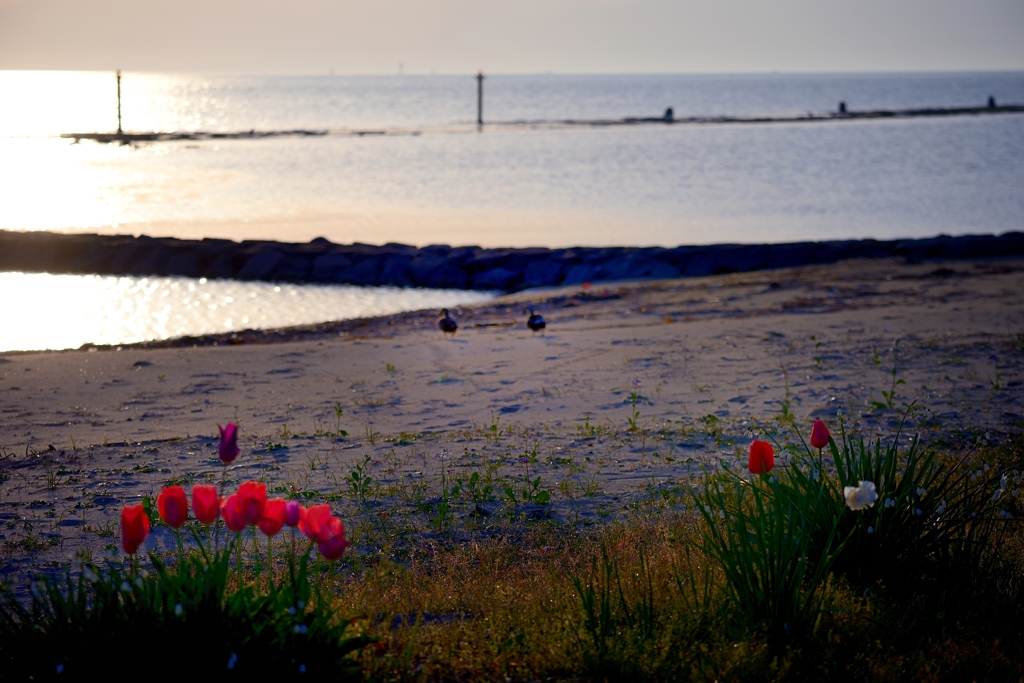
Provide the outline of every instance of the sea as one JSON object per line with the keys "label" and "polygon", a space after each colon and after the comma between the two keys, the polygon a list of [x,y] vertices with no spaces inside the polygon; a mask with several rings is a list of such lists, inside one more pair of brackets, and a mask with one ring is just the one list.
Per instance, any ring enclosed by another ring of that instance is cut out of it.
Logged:
{"label": "sea", "polygon": [[[474,245],[485,247],[641,246],[870,238],[882,239],[1024,230],[1024,114],[752,124],[565,125],[560,123],[660,116],[671,106],[675,117],[787,116],[835,111],[842,101],[850,111],[982,106],[993,96],[999,104],[1024,104],[1024,72],[654,75],[484,74],[482,126],[478,126],[476,74],[375,76],[122,73],[120,119],[125,132],[243,132],[318,131],[326,135],[168,141],[125,146],[63,139],[60,134],[111,131],[118,127],[117,84],[114,73],[0,71],[0,229],[300,241],[323,237],[338,242]],[[208,282],[169,278],[118,278],[5,274],[0,351],[75,347],[81,343],[118,343],[252,327],[268,327],[471,302],[491,294]],[[78,324],[79,336],[18,338],[10,329],[33,325],[41,309],[22,304],[32,291],[54,306],[84,291],[73,310],[92,319]],[[211,296],[203,315],[195,314],[197,289]],[[309,305],[295,306],[282,291],[302,292]]]}

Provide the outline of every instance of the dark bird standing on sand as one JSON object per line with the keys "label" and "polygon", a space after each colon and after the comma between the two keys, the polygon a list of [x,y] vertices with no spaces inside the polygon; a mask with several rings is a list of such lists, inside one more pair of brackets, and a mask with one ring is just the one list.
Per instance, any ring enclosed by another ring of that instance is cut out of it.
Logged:
{"label": "dark bird standing on sand", "polygon": [[441,311],[443,317],[438,322],[438,326],[445,337],[450,333],[453,337],[458,328],[456,321],[449,316],[449,312],[446,308]]}
{"label": "dark bird standing on sand", "polygon": [[526,323],[529,329],[535,332],[543,330],[546,328],[546,320],[540,315],[534,313],[532,307],[527,307],[523,312],[529,312],[530,315]]}

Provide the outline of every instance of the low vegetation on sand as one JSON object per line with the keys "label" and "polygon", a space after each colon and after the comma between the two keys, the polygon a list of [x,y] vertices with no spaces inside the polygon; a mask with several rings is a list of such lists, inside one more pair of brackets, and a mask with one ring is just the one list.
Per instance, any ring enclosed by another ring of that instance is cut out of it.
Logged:
{"label": "low vegetation on sand", "polygon": [[[337,562],[349,549],[343,525],[327,505],[302,506],[298,500],[270,499],[262,482],[244,482],[233,495],[208,485],[166,487],[156,499],[121,511],[123,555],[99,563],[83,557],[73,573],[39,578],[26,598],[6,590],[0,603],[0,679],[39,679],[132,666],[136,672],[156,672],[165,651],[186,669],[237,674],[365,680],[737,680],[1021,680],[1024,676],[1024,544],[1021,487],[1024,440],[1019,436],[960,455],[933,450],[897,431],[889,441],[868,442],[816,420],[806,442],[788,417],[797,445],[754,439],[745,468],[709,468],[677,505],[657,515],[586,529],[565,527],[543,519],[525,522],[517,532],[460,539],[441,533],[415,541],[402,555],[361,556],[343,567]],[[173,528],[178,552],[140,557],[153,523]],[[238,456],[234,424],[222,430],[219,454],[225,465]]]}

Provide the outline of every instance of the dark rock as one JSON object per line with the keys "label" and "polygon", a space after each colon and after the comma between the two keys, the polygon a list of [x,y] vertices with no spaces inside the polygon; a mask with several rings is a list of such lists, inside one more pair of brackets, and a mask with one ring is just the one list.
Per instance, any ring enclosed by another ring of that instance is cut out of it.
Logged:
{"label": "dark rock", "polygon": [[299,282],[308,278],[312,269],[312,261],[302,256],[292,255],[288,255],[279,263],[273,272],[273,279],[284,281]]}
{"label": "dark rock", "polygon": [[713,272],[717,274],[737,272],[747,272],[762,268],[768,263],[769,249],[762,245],[726,247],[716,249]]}
{"label": "dark rock", "polygon": [[543,287],[549,287],[559,283],[563,268],[562,264],[549,260],[544,261],[534,261],[528,264],[524,272],[522,284],[524,288]]}
{"label": "dark rock", "polygon": [[115,251],[110,244],[99,242],[84,245],[74,253],[67,263],[70,272],[85,273],[109,273],[113,272],[111,264]]}
{"label": "dark rock", "polygon": [[512,250],[488,250],[478,252],[463,262],[463,268],[472,274],[481,273],[495,268],[502,267],[505,263]]}
{"label": "dark rock", "polygon": [[563,285],[576,285],[594,281],[598,278],[599,274],[595,267],[587,264],[579,264],[572,267],[565,276],[562,282]]}
{"label": "dark rock", "polygon": [[204,275],[209,278],[234,278],[235,268],[231,252],[225,252],[216,257],[205,270]]}
{"label": "dark rock", "polygon": [[472,283],[473,289],[482,290],[507,290],[511,289],[514,282],[518,279],[519,275],[511,270],[498,267],[480,274],[474,278]]}
{"label": "dark rock", "polygon": [[649,258],[639,254],[631,254],[610,261],[601,266],[601,280],[633,280],[649,278],[668,279],[679,277],[681,271],[678,267],[671,264]]}
{"label": "dark rock", "polygon": [[362,286],[373,286],[378,284],[378,277],[380,269],[380,259],[376,258],[372,258],[361,261],[346,272],[344,281],[350,284]]}
{"label": "dark rock", "polygon": [[539,248],[531,248],[529,249],[522,249],[512,250],[507,253],[504,263],[504,267],[520,273],[524,272],[531,262],[542,260],[546,260],[550,250]]}
{"label": "dark rock", "polygon": [[873,244],[870,248],[864,243],[870,241],[836,241],[820,243],[814,255],[813,264],[829,264],[848,259],[861,257],[869,254],[873,257],[881,257],[894,255],[891,249],[892,243],[880,243],[870,240]]}
{"label": "dark rock", "polygon": [[978,236],[964,236],[950,239],[946,242],[945,248],[941,250],[945,256],[952,258],[985,258],[1002,254],[1000,239],[990,235],[982,235]]}
{"label": "dark rock", "polygon": [[130,270],[140,256],[145,252],[145,248],[133,243],[118,248],[110,264],[111,271],[116,274],[128,274]]}
{"label": "dark rock", "polygon": [[675,279],[681,277],[681,270],[678,266],[665,262],[652,259],[650,269],[645,277],[653,279],[660,280]]}
{"label": "dark rock", "polygon": [[410,272],[410,264],[412,259],[407,256],[400,255],[390,257],[385,261],[379,277],[380,284],[402,287],[410,287],[413,283]]}
{"label": "dark rock", "polygon": [[460,269],[450,265],[443,265],[433,271],[427,283],[427,287],[438,289],[465,289],[469,283],[469,279],[466,273]]}
{"label": "dark rock", "polygon": [[155,247],[144,250],[127,270],[126,273],[134,275],[162,275],[166,273],[166,266],[170,255],[167,250],[161,247]]}
{"label": "dark rock", "polygon": [[817,246],[812,243],[796,243],[792,244],[771,245],[768,251],[767,268],[774,269],[802,266],[812,262]]}
{"label": "dark rock", "polygon": [[707,249],[700,251],[695,251],[691,256],[683,272],[683,276],[688,278],[709,276],[714,272],[715,264],[715,254]]}
{"label": "dark rock", "polygon": [[426,286],[429,281],[432,274],[435,270],[446,264],[446,259],[444,255],[439,255],[430,253],[426,253],[418,256],[412,260],[409,266],[409,272],[414,283],[421,286]]}
{"label": "dark rock", "polygon": [[201,271],[201,260],[199,254],[192,251],[178,251],[170,256],[167,262],[165,270],[167,275],[185,277],[196,278],[200,277]]}
{"label": "dark rock", "polygon": [[384,249],[386,249],[389,254],[413,257],[420,251],[415,247],[399,243],[392,243],[384,244]]}
{"label": "dark rock", "polygon": [[263,280],[267,278],[281,262],[285,259],[285,255],[281,251],[275,250],[258,252],[247,260],[244,266],[238,271],[237,278],[243,280]]}
{"label": "dark rock", "polygon": [[323,282],[336,282],[341,281],[346,270],[352,267],[352,261],[345,255],[338,253],[328,253],[317,257],[313,262],[312,274],[311,276],[314,281]]}

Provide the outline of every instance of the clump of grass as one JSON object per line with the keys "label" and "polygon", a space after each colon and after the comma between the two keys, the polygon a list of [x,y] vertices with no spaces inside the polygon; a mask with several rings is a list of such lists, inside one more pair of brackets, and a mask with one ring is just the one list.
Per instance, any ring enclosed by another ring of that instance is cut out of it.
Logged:
{"label": "clump of grass", "polygon": [[51,677],[55,673],[66,673],[74,677],[108,671],[115,660],[119,667],[154,672],[154,645],[175,653],[187,653],[189,667],[197,671],[221,671],[290,676],[301,673],[350,679],[357,674],[349,655],[372,641],[364,635],[349,633],[349,620],[340,619],[319,590],[313,588],[307,577],[308,554],[290,565],[279,580],[245,584],[231,562],[231,547],[211,560],[198,551],[181,557],[179,564],[170,569],[156,555],[151,555],[153,572],[138,572],[113,562],[105,568],[86,562],[77,577],[42,578],[32,584],[31,601],[27,606],[17,601],[9,588],[0,592],[0,658],[5,676],[25,680]]}
{"label": "clump of grass", "polygon": [[[865,588],[880,582],[892,587],[953,574],[976,576],[985,572],[985,564],[996,556],[991,552],[1006,523],[1000,493],[1006,489],[1008,479],[1020,466],[974,469],[968,463],[970,453],[954,460],[923,447],[918,437],[911,439],[905,451],[900,450],[902,423],[890,443],[869,443],[848,433],[840,421],[840,440],[830,439],[828,447],[831,457],[827,460],[805,445],[795,453],[781,479],[784,484],[779,490],[810,524],[811,558],[819,562],[830,553],[830,535],[844,540],[833,566],[834,571]],[[879,501],[872,507],[854,514],[845,507],[844,488],[857,486],[862,480],[875,483]]]}

